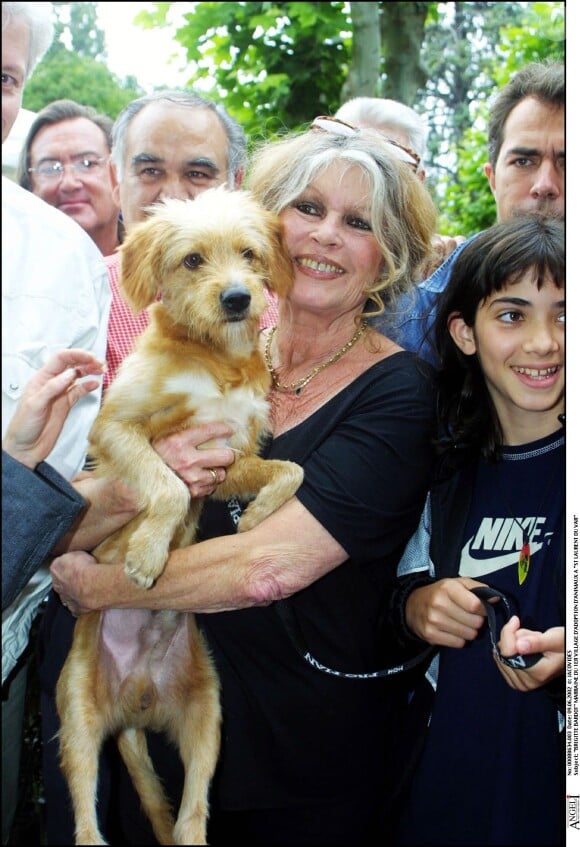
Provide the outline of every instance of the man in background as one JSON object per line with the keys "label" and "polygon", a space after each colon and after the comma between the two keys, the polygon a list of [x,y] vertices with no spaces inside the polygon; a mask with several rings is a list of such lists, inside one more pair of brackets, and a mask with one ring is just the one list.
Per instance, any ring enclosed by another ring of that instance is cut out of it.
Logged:
{"label": "man in background", "polygon": [[112,142],[112,119],[90,107],[66,99],[52,102],[39,111],[27,134],[20,157],[17,172],[18,183],[73,219],[88,233],[104,256],[112,254],[121,242],[123,230],[120,220],[120,208],[114,173],[109,164]]}
{"label": "man in background", "polygon": [[424,162],[427,150],[428,128],[422,117],[414,110],[408,106],[398,101],[386,98],[372,97],[356,97],[341,104],[334,117],[358,127],[372,128],[382,133],[387,137],[412,150],[418,157],[416,173],[421,182],[426,179],[426,170]]}
{"label": "man in background", "polygon": [[[521,69],[497,95],[491,107],[488,129],[488,144],[489,160],[483,167],[496,203],[498,221],[504,221],[515,215],[532,213],[563,218],[565,207],[565,71],[563,61],[533,62]],[[418,353],[437,367],[430,339],[438,294],[446,287],[456,256],[467,242],[463,242],[431,275],[398,303],[395,309],[378,321],[381,328],[404,348]]]}
{"label": "man in background", "polygon": [[[146,218],[150,206],[168,199],[193,199],[207,189],[224,185],[233,191],[241,187],[246,165],[246,138],[241,127],[222,106],[191,92],[160,90],[131,102],[122,111],[115,122],[112,135],[112,168],[126,232],[130,232],[133,226]],[[118,254],[106,259],[113,298],[110,315],[105,390],[113,379],[120,364],[133,347],[135,337],[147,326],[149,319],[146,310],[135,316],[122,298],[119,287],[120,258]],[[275,323],[276,310],[274,298],[269,296],[270,307],[263,317],[263,326]]]}

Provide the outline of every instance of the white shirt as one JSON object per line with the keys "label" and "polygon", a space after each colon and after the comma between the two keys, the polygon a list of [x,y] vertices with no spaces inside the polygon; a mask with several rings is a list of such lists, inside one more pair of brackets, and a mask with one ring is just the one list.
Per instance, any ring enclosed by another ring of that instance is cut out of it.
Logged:
{"label": "white shirt", "polygon": [[[2,433],[3,436],[27,382],[55,351],[65,348],[78,347],[88,350],[105,362],[108,318],[111,296],[106,267],[102,255],[92,240],[76,222],[3,176],[2,181]],[[31,623],[50,586],[50,577],[47,567],[42,567],[2,615],[2,678],[3,682],[27,645]],[[100,407],[100,388],[79,400],[70,412],[60,437],[47,460],[68,481],[82,469],[86,454],[88,433]]]}

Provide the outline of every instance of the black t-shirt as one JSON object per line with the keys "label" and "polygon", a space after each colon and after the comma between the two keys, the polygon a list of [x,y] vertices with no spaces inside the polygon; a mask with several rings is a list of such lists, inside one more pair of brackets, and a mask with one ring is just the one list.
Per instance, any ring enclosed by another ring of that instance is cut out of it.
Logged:
{"label": "black t-shirt", "polygon": [[[292,603],[312,654],[327,665],[348,672],[372,671],[382,666],[377,631],[384,598],[404,544],[416,526],[430,480],[432,457],[433,395],[429,376],[411,353],[400,352],[375,364],[305,421],[267,444],[262,454],[267,458],[290,459],[304,466],[305,479],[296,496],[351,556],[339,567],[285,602]],[[351,680],[330,676],[311,667],[296,651],[274,605],[197,617],[214,657],[222,685],[223,719],[222,755],[214,780],[215,801],[223,809],[270,808],[312,804],[355,796],[380,798],[401,696],[391,680]],[[203,518],[204,537],[233,533],[236,504],[209,503]]]}

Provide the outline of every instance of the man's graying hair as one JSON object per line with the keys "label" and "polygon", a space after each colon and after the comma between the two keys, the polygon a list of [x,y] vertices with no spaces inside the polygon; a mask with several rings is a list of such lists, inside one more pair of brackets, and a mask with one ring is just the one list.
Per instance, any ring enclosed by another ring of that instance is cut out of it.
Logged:
{"label": "man's graying hair", "polygon": [[48,104],[39,111],[28,132],[20,154],[16,178],[19,184],[24,188],[31,191],[32,187],[28,170],[31,165],[31,159],[30,150],[36,136],[44,127],[55,125],[65,121],[81,118],[86,118],[95,124],[102,132],[109,151],[111,151],[113,121],[109,116],[99,113],[92,107],[83,105],[69,99],[61,99]]}
{"label": "man's graying hair", "polygon": [[26,69],[26,80],[30,77],[33,71],[51,45],[54,36],[53,9],[52,3],[42,2],[2,2],[2,30],[14,19],[23,19],[28,27],[30,37]]}
{"label": "man's graying hair", "polygon": [[112,135],[113,144],[112,149],[112,159],[116,167],[118,180],[122,180],[125,154],[127,131],[132,120],[143,108],[151,103],[162,101],[167,101],[179,106],[195,108],[204,108],[214,112],[222,124],[228,140],[228,154],[227,169],[228,187],[234,188],[236,173],[245,170],[247,158],[247,144],[245,135],[240,125],[232,118],[221,104],[217,104],[194,93],[176,90],[163,90],[154,92],[131,102],[121,112],[114,123]]}
{"label": "man's graying hair", "polygon": [[489,161],[494,171],[504,138],[504,129],[508,118],[514,108],[525,98],[531,97],[555,108],[565,108],[565,71],[563,62],[552,60],[542,62],[533,62],[521,69],[500,92],[491,107],[488,131],[488,143]]}
{"label": "man's graying hair", "polygon": [[410,107],[403,103],[392,99],[375,97],[357,97],[343,103],[333,117],[348,122],[356,126],[367,123],[372,126],[389,125],[399,129],[408,136],[408,144],[420,157],[422,162],[426,154],[428,129],[421,116]]}

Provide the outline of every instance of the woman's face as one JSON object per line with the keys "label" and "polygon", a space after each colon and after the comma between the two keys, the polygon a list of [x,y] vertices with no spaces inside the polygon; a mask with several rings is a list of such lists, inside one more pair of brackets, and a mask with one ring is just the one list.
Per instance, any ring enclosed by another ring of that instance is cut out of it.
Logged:
{"label": "woman's face", "polygon": [[294,263],[295,281],[290,297],[293,305],[328,312],[360,311],[367,298],[368,286],[378,278],[383,259],[378,243],[370,228],[370,202],[367,178],[358,166],[336,161],[322,172],[298,198],[281,213],[287,247]]}

